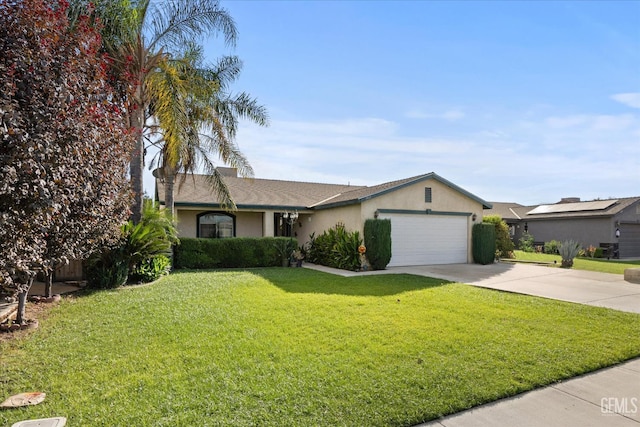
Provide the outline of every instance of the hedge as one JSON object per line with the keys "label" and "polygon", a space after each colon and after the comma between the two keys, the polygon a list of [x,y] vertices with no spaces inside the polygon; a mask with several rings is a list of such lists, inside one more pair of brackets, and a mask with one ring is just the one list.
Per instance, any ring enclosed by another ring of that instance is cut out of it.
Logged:
{"label": "hedge", "polygon": [[174,248],[174,268],[179,269],[241,268],[283,266],[281,251],[281,247],[296,247],[296,239],[285,237],[263,237],[261,238],[230,238],[220,239],[198,238],[180,238],[180,244]]}

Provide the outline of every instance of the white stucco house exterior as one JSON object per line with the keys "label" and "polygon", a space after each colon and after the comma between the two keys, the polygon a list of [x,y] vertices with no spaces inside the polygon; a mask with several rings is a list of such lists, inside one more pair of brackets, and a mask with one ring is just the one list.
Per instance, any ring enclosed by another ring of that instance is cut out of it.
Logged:
{"label": "white stucco house exterior", "polygon": [[[363,232],[364,222],[370,218],[389,218],[392,226],[392,257],[389,266],[465,263],[472,262],[471,246],[472,225],[482,221],[483,209],[490,209],[492,205],[433,172],[374,186],[358,186],[273,180],[238,177],[234,168],[219,168],[237,206],[235,211],[225,211],[203,175],[186,176],[182,184],[175,186],[175,206],[180,237],[221,238],[274,236],[293,236],[303,245],[312,233],[318,235],[339,223],[343,224],[347,230]],[[161,179],[156,179],[155,199],[162,205],[164,201],[164,186]],[[292,221],[290,213],[297,213],[297,218]]]}

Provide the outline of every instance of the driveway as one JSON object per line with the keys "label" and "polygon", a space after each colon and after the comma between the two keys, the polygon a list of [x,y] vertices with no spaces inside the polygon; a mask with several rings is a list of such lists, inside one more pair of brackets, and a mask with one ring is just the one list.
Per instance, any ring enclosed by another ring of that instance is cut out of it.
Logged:
{"label": "driveway", "polygon": [[629,312],[640,313],[640,285],[625,281],[622,275],[526,264],[510,263],[497,263],[488,265],[469,264],[435,265],[390,268],[386,271],[393,273],[405,273],[428,276],[488,288],[596,306],[600,306]]}
{"label": "driveway", "polygon": [[517,263],[496,263],[487,265],[471,264],[430,265],[403,267],[391,267],[385,270],[364,272],[353,272],[305,263],[305,267],[347,277],[376,274],[400,274],[404,273],[431,277],[493,289],[536,296],[553,299],[609,308],[630,312],[640,313],[640,285],[625,281],[623,275],[612,274]]}

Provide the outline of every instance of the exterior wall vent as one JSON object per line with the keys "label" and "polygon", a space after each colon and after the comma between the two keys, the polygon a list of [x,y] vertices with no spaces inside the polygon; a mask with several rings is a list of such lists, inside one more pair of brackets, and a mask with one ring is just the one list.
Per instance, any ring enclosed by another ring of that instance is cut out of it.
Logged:
{"label": "exterior wall vent", "polygon": [[228,177],[236,177],[238,176],[237,172],[237,168],[221,167],[216,167],[217,171],[223,176]]}
{"label": "exterior wall vent", "polygon": [[431,203],[432,201],[432,188],[430,187],[425,187],[425,203]]}

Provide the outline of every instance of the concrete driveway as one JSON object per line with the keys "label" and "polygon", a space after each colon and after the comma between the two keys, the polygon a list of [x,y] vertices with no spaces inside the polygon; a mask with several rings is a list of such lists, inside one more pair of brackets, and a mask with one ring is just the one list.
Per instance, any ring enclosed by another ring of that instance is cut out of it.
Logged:
{"label": "concrete driveway", "polygon": [[383,271],[353,272],[305,263],[305,267],[349,277],[374,274],[400,274],[404,273],[439,278],[455,282],[459,282],[481,287],[560,300],[596,306],[600,306],[629,312],[640,313],[640,285],[625,281],[623,275],[603,273],[528,264],[502,262],[486,265],[470,264],[432,265],[404,267],[391,267]]}
{"label": "concrete driveway", "polygon": [[509,263],[497,263],[488,265],[468,264],[438,265],[388,268],[389,273],[405,273],[428,276],[488,288],[584,304],[605,307],[630,312],[640,313],[640,284],[626,282],[621,275],[527,264]]}

